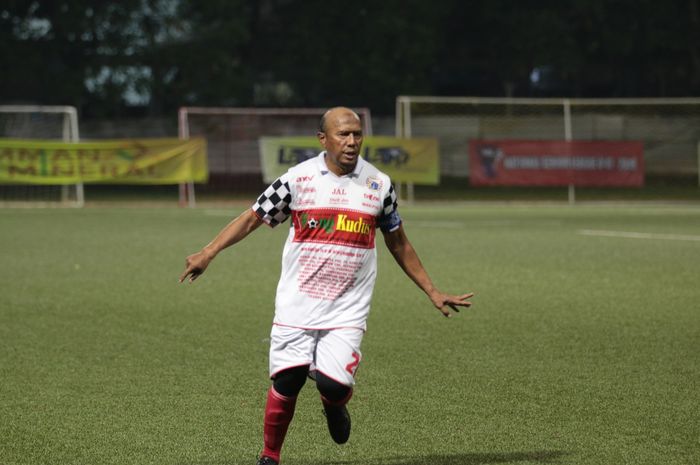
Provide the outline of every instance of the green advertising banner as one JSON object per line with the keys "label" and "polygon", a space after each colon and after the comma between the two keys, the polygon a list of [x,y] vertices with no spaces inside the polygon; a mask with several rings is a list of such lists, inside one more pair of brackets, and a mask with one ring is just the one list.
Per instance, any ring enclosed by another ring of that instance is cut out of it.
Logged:
{"label": "green advertising banner", "polygon": [[73,143],[50,141],[0,139],[0,184],[22,183],[27,184],[69,184],[80,183],[127,184],[175,184],[185,182],[206,182],[208,178],[207,147],[205,139],[197,138],[187,140],[169,139],[132,139]]}
{"label": "green advertising banner", "polygon": [[[388,175],[394,183],[410,183],[422,185],[439,185],[439,163],[438,144],[436,139],[422,138],[413,138],[409,139],[379,136],[364,137],[361,154],[363,158]],[[322,151],[319,141],[316,137],[262,137],[259,141],[261,163],[264,181],[270,183],[287,171],[290,167],[315,156]]]}

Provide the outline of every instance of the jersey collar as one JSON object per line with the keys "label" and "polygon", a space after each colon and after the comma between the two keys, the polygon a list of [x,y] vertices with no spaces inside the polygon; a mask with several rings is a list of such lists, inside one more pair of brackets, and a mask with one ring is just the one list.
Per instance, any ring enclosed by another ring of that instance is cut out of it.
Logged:
{"label": "jersey collar", "polygon": [[[322,151],[317,157],[317,161],[319,172],[324,176],[328,174],[335,176],[333,172],[329,170],[325,160],[326,151]],[[350,173],[341,177],[358,178],[363,169],[366,162],[361,156],[358,156],[358,160],[354,170]]]}

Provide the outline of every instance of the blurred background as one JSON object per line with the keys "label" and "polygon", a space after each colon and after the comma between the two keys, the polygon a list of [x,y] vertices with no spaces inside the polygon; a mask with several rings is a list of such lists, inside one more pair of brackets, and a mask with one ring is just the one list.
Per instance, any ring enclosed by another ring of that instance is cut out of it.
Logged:
{"label": "blurred background", "polygon": [[[5,0],[0,7],[0,105],[69,105],[78,109],[80,140],[179,136],[178,111],[181,107],[287,108],[323,108],[339,104],[370,110],[373,135],[417,135],[441,138],[441,189],[417,187],[419,197],[558,197],[561,191],[505,189],[469,191],[465,139],[456,143],[454,128],[484,115],[499,116],[500,126],[490,134],[479,119],[479,137],[520,138],[563,138],[561,116],[562,100],[551,100],[557,120],[531,120],[542,113],[542,106],[510,106],[502,102],[482,110],[398,105],[397,96],[443,96],[518,99],[522,98],[619,99],[599,102],[594,116],[587,112],[586,130],[573,139],[633,140],[646,133],[647,186],[698,186],[699,102],[687,98],[700,96],[700,0],[601,0],[533,1],[413,0],[353,1],[323,0],[126,0],[120,1],[70,0],[41,1]],[[204,195],[256,190],[262,184],[258,168],[243,169],[236,178],[224,165],[236,164],[236,146],[218,147],[213,135],[210,144],[211,183],[198,189]],[[262,120],[254,136],[282,134],[312,135],[316,125],[298,120],[280,128]],[[423,129],[405,127],[404,112],[434,117]],[[248,131],[229,121],[209,119],[201,125],[217,125],[216,134]],[[664,99],[659,107],[631,107],[621,99]],[[518,114],[531,119],[517,131],[505,132]],[[692,190],[671,191],[675,197],[697,199],[697,190]],[[684,148],[682,153],[664,144],[680,142]],[[653,122],[664,115],[672,118],[654,126]],[[258,156],[255,149],[242,159]]]}

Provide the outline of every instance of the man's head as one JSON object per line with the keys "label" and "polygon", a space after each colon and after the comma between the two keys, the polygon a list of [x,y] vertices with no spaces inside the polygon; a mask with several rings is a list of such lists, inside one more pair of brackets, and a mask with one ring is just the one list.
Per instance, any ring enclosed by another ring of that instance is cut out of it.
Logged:
{"label": "man's head", "polygon": [[322,116],[317,136],[321,144],[326,151],[326,161],[330,170],[337,175],[347,174],[353,171],[357,163],[361,148],[363,136],[360,117],[351,109],[344,107],[336,107],[330,109]]}

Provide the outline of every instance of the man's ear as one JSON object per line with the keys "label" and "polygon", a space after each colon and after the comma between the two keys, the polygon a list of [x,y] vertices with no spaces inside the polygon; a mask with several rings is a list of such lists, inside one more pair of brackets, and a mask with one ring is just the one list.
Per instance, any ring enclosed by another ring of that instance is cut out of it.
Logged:
{"label": "man's ear", "polygon": [[325,132],[322,132],[320,131],[316,133],[319,141],[324,148],[326,148],[326,136]]}

